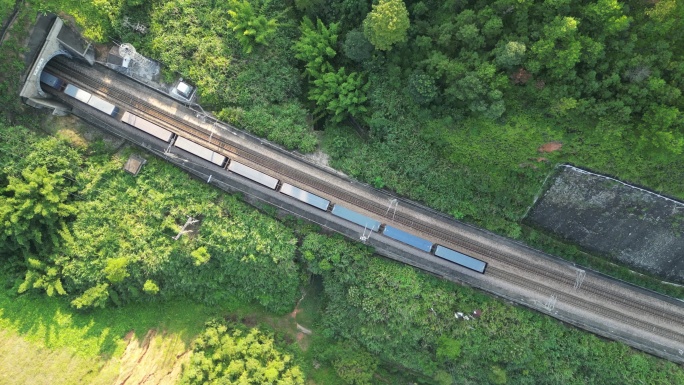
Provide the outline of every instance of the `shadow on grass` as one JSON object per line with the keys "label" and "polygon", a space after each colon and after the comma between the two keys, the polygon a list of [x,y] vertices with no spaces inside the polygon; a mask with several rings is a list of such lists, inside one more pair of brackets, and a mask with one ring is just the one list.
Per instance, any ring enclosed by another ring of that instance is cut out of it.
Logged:
{"label": "shadow on grass", "polygon": [[230,309],[219,307],[210,308],[187,300],[178,300],[156,303],[138,303],[110,309],[97,309],[85,312],[74,310],[64,298],[52,298],[39,294],[31,294],[15,295],[11,289],[3,288],[0,292],[0,328],[16,331],[25,339],[41,344],[48,348],[67,348],[84,357],[98,357],[105,359],[121,354],[127,345],[124,338],[128,332],[135,331],[136,337],[141,344],[148,330],[154,329],[178,336],[188,348],[196,335],[200,333],[208,319],[219,316]]}

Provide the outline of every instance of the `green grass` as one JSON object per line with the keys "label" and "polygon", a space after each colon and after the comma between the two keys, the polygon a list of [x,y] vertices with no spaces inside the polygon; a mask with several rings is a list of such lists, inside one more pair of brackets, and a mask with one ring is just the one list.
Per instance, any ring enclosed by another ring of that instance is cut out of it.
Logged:
{"label": "green grass", "polygon": [[296,321],[303,326],[310,329],[316,326],[316,322],[321,318],[324,307],[324,289],[322,281],[319,277],[314,277],[310,285],[306,289],[306,294],[303,300],[299,304],[299,311],[297,314]]}
{"label": "green grass", "polygon": [[0,291],[0,329],[18,334],[28,341],[49,349],[58,349],[65,348],[82,357],[94,357],[107,358],[120,355],[125,347],[124,336],[130,331],[137,331],[136,335],[141,339],[147,330],[155,328],[179,335],[189,344],[202,329],[206,320],[235,309],[234,305],[211,307],[200,305],[194,302],[179,300],[151,303],[135,303],[119,308],[98,309],[88,312],[80,312],[70,307],[67,301],[56,298],[30,294],[16,295],[10,287]]}
{"label": "green grass", "polygon": [[[6,284],[0,291],[0,383],[8,383],[4,379],[12,379],[11,383],[40,384],[111,384],[124,368],[130,370],[138,364],[124,354],[128,341],[124,339],[132,330],[139,346],[149,330],[157,330],[163,341],[156,355],[161,356],[156,362],[173,363],[178,355],[189,349],[193,340],[204,328],[205,322],[215,318],[231,320],[274,332],[278,343],[289,345],[288,350],[293,354],[312,384],[342,384],[335,371],[324,362],[316,369],[313,364],[315,357],[313,344],[331,343],[320,335],[321,330],[314,330],[315,337],[296,342],[296,322],[288,315],[278,316],[258,305],[233,302],[211,307],[180,299],[151,303],[134,303],[118,308],[108,308],[82,312],[71,308],[65,299],[33,294],[16,295],[10,278],[4,272],[0,277]],[[308,300],[302,301],[302,309],[297,318],[307,326],[317,325],[321,315],[322,289],[319,281],[306,288]]]}
{"label": "green grass", "polygon": [[[68,349],[48,349],[36,343],[29,342],[20,335],[10,331],[0,330],[0,384],[29,384],[33,385],[74,384],[112,383],[117,375],[116,371],[107,370],[103,374],[101,370],[103,361],[96,357],[82,357],[74,354]],[[104,380],[100,383],[97,378]]]}
{"label": "green grass", "polygon": [[15,0],[0,0],[0,25],[2,25],[8,20],[5,20],[9,17],[13,10],[15,5]]}

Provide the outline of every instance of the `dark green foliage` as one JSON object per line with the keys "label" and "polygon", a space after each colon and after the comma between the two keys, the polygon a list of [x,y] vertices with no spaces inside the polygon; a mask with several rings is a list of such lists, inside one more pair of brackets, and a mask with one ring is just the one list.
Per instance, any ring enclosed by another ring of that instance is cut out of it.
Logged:
{"label": "dark green foliage", "polygon": [[411,97],[414,102],[421,105],[430,103],[437,95],[437,88],[434,79],[428,75],[417,70],[416,72],[412,73],[408,81],[408,91]]}
{"label": "dark green foliage", "polygon": [[374,49],[373,45],[368,40],[362,32],[357,30],[352,30],[347,33],[344,42],[343,49],[346,56],[350,59],[356,62],[363,62],[371,58],[372,53]]}
{"label": "dark green foliage", "polygon": [[257,15],[250,2],[243,0],[231,0],[227,3],[229,7],[228,14],[230,18],[227,25],[235,34],[243,49],[246,54],[250,54],[254,48],[256,44],[268,45],[270,38],[275,34],[278,24],[276,18],[268,19],[263,15]]}
{"label": "dark green foliage", "polygon": [[364,80],[361,74],[354,72],[347,75],[344,66],[336,72],[331,72],[325,73],[319,78],[313,81],[312,87],[309,92],[309,99],[315,102],[317,107],[314,113],[330,115],[332,122],[340,122],[348,116],[356,117],[366,111],[365,103],[367,99],[366,94],[370,84]]}
{"label": "dark green foliage", "polygon": [[329,347],[328,352],[328,357],[340,378],[348,384],[357,385],[365,385],[374,383],[373,378],[378,366],[378,359],[366,351],[358,344],[351,340],[349,340]]}
{"label": "dark green foliage", "polygon": [[63,173],[50,174],[45,166],[33,169],[27,168],[21,172],[21,177],[9,176],[9,182],[0,196],[0,222],[2,229],[0,236],[0,253],[13,258],[29,258],[34,255],[41,256],[48,255],[60,246],[62,237],[68,237],[67,219],[76,213],[76,208],[68,202],[69,193],[75,190],[68,186],[63,177]]}
{"label": "dark green foliage", "polygon": [[[587,333],[566,327],[554,320],[525,309],[513,307],[479,294],[470,289],[440,280],[407,266],[373,256],[361,246],[334,237],[328,238],[315,234],[306,235],[301,248],[312,273],[322,274],[325,292],[329,299],[324,318],[327,333],[342,342],[330,347],[324,358],[332,360],[339,373],[350,383],[364,383],[366,374],[372,370],[373,360],[366,353],[408,368],[441,384],[460,383],[537,383],[559,384],[612,383],[629,384],[652,383],[676,383],[684,381],[684,373],[673,364],[663,362],[614,342],[607,342]],[[467,320],[453,317],[456,312],[471,314],[474,309],[481,309],[481,317]],[[350,367],[352,376],[345,377]],[[350,348],[357,344],[362,348]]]}
{"label": "dark green foliage", "polygon": [[9,18],[14,9],[16,3],[18,12],[16,19],[12,25],[8,27],[0,46],[0,123],[10,125],[23,123],[30,119],[32,111],[27,112],[18,96],[23,85],[20,73],[24,70],[25,65],[23,55],[26,50],[24,42],[27,30],[35,19],[35,11],[13,0],[1,0],[0,5],[0,25],[5,26],[5,17]]}
{"label": "dark green foliage", "polygon": [[301,37],[294,43],[293,50],[296,52],[295,57],[300,60],[305,62],[305,67],[307,75],[315,79],[320,78],[324,73],[329,72],[332,68],[329,61],[336,56],[336,49],[338,34],[338,24],[333,23],[327,28],[319,18],[314,26],[310,18],[304,17],[300,27]]}

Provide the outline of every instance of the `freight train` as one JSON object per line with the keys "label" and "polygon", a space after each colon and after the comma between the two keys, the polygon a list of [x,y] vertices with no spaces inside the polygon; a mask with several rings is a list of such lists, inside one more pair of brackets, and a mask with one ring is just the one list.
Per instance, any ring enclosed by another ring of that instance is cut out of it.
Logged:
{"label": "freight train", "polygon": [[[276,191],[332,215],[363,227],[365,231],[375,232],[402,243],[476,272],[484,274],[487,263],[480,260],[383,223],[357,212],[338,203],[333,203],[326,199],[293,185],[283,182],[276,178],[236,161],[232,160],[185,137],[176,134],[128,111],[124,111],[120,120],[124,123],[193,155],[268,188]],[[108,115],[117,118],[120,111],[118,107],[92,94],[62,80],[50,73],[43,71],[40,78],[41,82],[55,89]]]}

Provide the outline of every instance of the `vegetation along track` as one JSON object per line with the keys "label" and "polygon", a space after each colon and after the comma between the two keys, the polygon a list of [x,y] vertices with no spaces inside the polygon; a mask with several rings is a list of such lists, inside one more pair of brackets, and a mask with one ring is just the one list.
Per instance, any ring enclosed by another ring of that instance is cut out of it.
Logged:
{"label": "vegetation along track", "polygon": [[488,273],[493,276],[512,283],[520,287],[524,287],[533,291],[545,293],[552,295],[566,303],[589,312],[599,314],[607,318],[613,319],[641,330],[645,330],[669,339],[684,343],[684,335],[662,327],[650,322],[643,321],[593,302],[588,302],[566,291],[562,291],[549,288],[537,282],[506,271],[495,267],[488,267]]}
{"label": "vegetation along track", "polygon": [[[88,74],[67,62],[57,59],[49,63],[48,68],[66,80],[70,80],[83,84],[132,109],[143,113],[169,125],[201,141],[207,142],[226,152],[234,154],[305,185],[334,197],[341,201],[364,209],[382,217],[386,215],[386,206],[371,202],[352,193],[341,190],[331,184],[321,181],[293,168],[263,156],[257,152],[238,144],[228,142],[206,130],[196,128],[183,120],[169,115],[164,111],[149,103],[138,99]],[[499,262],[572,287],[576,277],[563,276],[545,267],[532,265],[524,257],[506,253],[495,248],[467,238],[462,235],[447,231],[417,220],[399,210],[394,217],[394,221],[457,246],[464,250],[493,259]],[[611,302],[616,302],[640,312],[646,312],[660,318],[664,318],[668,323],[681,323],[680,317],[645,303],[635,303],[633,299],[624,298],[621,293],[587,282],[581,287],[596,296]]]}

